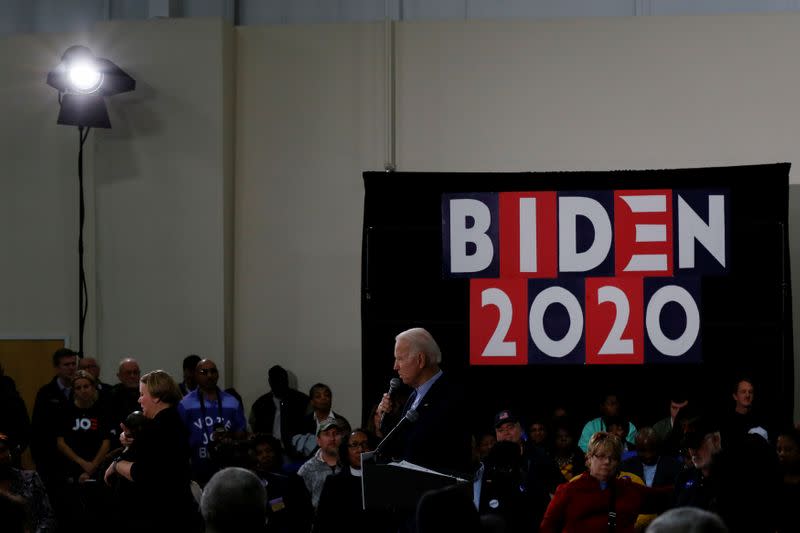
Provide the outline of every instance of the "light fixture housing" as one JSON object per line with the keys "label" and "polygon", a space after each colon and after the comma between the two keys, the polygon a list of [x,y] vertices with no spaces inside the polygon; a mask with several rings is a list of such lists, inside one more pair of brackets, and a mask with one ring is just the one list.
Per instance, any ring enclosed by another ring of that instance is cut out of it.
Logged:
{"label": "light fixture housing", "polygon": [[114,63],[107,59],[95,57],[86,46],[76,45],[67,49],[62,56],[61,62],[47,75],[47,84],[59,90],[60,109],[57,123],[82,127],[112,128],[104,101],[104,97],[135,90],[136,83],[134,79]]}

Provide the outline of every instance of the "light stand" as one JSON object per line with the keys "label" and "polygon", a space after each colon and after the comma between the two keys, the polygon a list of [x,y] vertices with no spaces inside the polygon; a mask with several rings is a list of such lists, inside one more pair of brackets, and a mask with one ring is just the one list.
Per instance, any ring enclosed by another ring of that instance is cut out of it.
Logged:
{"label": "light stand", "polygon": [[84,263],[84,246],[83,233],[85,221],[85,209],[83,167],[83,147],[92,127],[111,128],[110,122],[103,97],[134,90],[136,83],[134,79],[108,59],[96,58],[89,49],[83,46],[72,46],[65,51],[59,64],[47,76],[47,84],[57,89],[60,108],[57,123],[77,126],[79,135],[78,168],[79,190],[79,235],[78,244],[79,266],[79,355],[84,357],[84,339],[85,323],[88,312],[88,291]]}

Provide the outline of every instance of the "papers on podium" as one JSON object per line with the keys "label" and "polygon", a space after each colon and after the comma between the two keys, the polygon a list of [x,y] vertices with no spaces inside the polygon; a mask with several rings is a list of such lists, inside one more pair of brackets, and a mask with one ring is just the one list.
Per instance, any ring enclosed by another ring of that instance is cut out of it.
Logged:
{"label": "papers on podium", "polygon": [[467,480],[454,476],[435,471],[406,461],[378,464],[372,454],[366,452],[362,457],[362,503],[364,509],[386,509],[393,510],[414,511],[422,495],[429,491],[446,487],[451,485],[463,483],[471,490]]}

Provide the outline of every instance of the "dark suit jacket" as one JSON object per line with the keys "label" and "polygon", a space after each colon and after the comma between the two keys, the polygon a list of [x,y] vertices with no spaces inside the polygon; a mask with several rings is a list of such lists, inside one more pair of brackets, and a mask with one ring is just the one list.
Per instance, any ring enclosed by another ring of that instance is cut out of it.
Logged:
{"label": "dark suit jacket", "polygon": [[267,492],[267,525],[265,533],[308,533],[311,528],[314,511],[311,501],[311,497],[302,479],[295,474],[284,475],[272,472],[255,472],[265,485]]}
{"label": "dark suit jacket", "polygon": [[[468,479],[471,471],[471,437],[467,417],[470,409],[467,403],[467,397],[461,385],[454,383],[447,373],[443,373],[422,399],[416,410],[419,416],[415,423],[406,422],[399,432],[393,435],[383,451],[383,455],[406,461],[438,471],[460,474]],[[388,434],[387,428],[391,430],[397,422],[385,418],[383,426],[384,436]]]}
{"label": "dark suit jacket", "polygon": [[[655,474],[652,485],[653,487],[674,486],[681,468],[677,460],[673,457],[661,455],[658,461]],[[644,474],[643,465],[639,457],[635,456],[623,462],[621,470],[629,472],[638,476],[644,481]]]}
{"label": "dark suit jacket", "polygon": [[[303,420],[309,407],[309,397],[301,392],[290,388],[286,398],[281,400],[281,439],[285,452],[291,456],[295,456],[293,447],[291,443],[291,436],[303,432]],[[274,393],[270,392],[259,397],[254,403],[251,409],[249,421],[253,433],[263,433],[272,434],[275,415]]]}
{"label": "dark suit jacket", "polygon": [[61,456],[56,447],[56,441],[58,434],[61,413],[71,402],[71,392],[69,400],[63,393],[57,383],[58,378],[54,377],[50,382],[40,388],[36,396],[32,417],[31,426],[32,433],[30,447],[39,472],[43,480],[47,483],[55,473]]}

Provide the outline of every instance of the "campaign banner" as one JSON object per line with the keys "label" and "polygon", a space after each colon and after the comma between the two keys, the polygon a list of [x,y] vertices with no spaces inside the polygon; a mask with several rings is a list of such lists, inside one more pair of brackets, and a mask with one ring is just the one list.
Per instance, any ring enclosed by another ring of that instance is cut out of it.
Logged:
{"label": "campaign banner", "polygon": [[444,192],[441,197],[443,279],[469,280],[469,365],[511,365],[534,364],[641,365],[651,363],[697,363],[702,361],[702,287],[705,276],[727,276],[731,270],[730,191],[726,189],[656,189],[513,191],[485,192]]}

